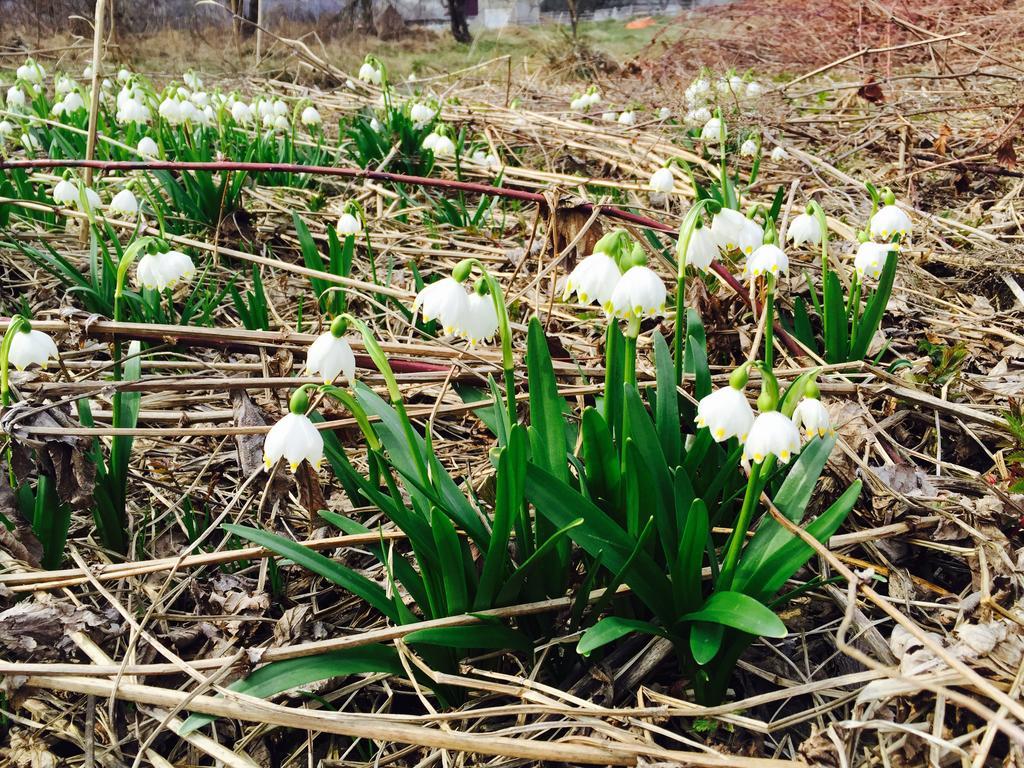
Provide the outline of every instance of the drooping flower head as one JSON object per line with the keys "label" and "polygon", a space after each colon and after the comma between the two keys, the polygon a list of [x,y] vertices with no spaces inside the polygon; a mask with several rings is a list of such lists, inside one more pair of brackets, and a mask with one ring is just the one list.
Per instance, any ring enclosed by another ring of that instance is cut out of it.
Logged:
{"label": "drooping flower head", "polygon": [[744,277],[752,280],[763,275],[777,276],[788,272],[788,258],[783,250],[777,246],[771,243],[760,245],[747,259],[744,270]]}
{"label": "drooping flower head", "polygon": [[820,399],[820,391],[816,383],[813,379],[807,384],[803,397],[794,410],[792,420],[798,431],[802,432],[805,439],[809,440],[816,436],[823,438],[834,433],[830,415]]}
{"label": "drooping flower head", "polygon": [[332,382],[341,374],[350,387],[355,383],[356,358],[349,343],[344,337],[347,324],[343,318],[339,317],[332,324],[330,330],[317,337],[307,350],[306,372],[312,375],[322,376],[325,385]]}
{"label": "drooping flower head", "polygon": [[866,241],[859,244],[854,261],[854,266],[857,274],[862,280],[867,277],[878,279],[885,265],[889,252],[895,249],[895,244]]}
{"label": "drooping flower head", "polygon": [[605,235],[595,244],[593,253],[580,261],[567,277],[563,290],[562,300],[567,302],[574,293],[579,303],[585,305],[595,302],[603,308],[607,314],[611,314],[611,299],[612,293],[622,274],[618,263],[620,255],[628,239],[628,233],[624,230],[616,230]]}
{"label": "drooping flower head", "polygon": [[44,371],[50,362],[58,359],[58,349],[52,338],[44,332],[32,329],[28,321],[22,321],[20,329],[14,332],[10,342],[10,347],[8,355],[8,362],[18,370],[23,370],[33,364],[38,364]]}
{"label": "drooping flower head", "polygon": [[[719,252],[718,243],[710,228],[702,226],[699,221],[697,226],[691,233],[683,259],[686,265],[692,266],[706,273]],[[681,239],[678,246],[682,247],[683,243]]]}
{"label": "drooping flower head", "polygon": [[744,254],[749,255],[763,244],[764,233],[761,227],[754,221],[748,218],[738,211],[723,207],[712,219],[711,231],[720,249],[727,253],[734,250],[738,250]]}
{"label": "drooping flower head", "polygon": [[166,289],[173,288],[180,282],[189,282],[195,273],[195,267],[190,257],[185,253],[175,250],[160,250],[166,245],[158,248],[147,252],[140,258],[136,270],[137,283],[143,287],[162,291]]}
{"label": "drooping flower head", "polygon": [[462,328],[462,319],[467,310],[469,298],[465,289],[454,277],[448,276],[423,288],[417,295],[413,305],[413,314],[420,310],[424,322],[436,320],[440,323],[445,334],[452,335]]}
{"label": "drooping flower head", "polygon": [[475,346],[479,343],[490,340],[497,333],[499,326],[499,319],[494,304],[494,300],[486,291],[486,283],[481,277],[477,282],[473,291],[469,293],[460,321],[459,326],[456,330],[456,335],[468,341],[471,346]]}
{"label": "drooping flower head", "polygon": [[665,166],[654,172],[650,178],[649,185],[653,191],[666,194],[672,192],[675,187],[675,178],[670,166]]}
{"label": "drooping flower head", "polygon": [[805,243],[816,245],[821,243],[823,233],[817,217],[810,213],[805,212],[794,217],[787,230],[786,236],[796,247]]}
{"label": "drooping flower head", "polygon": [[744,447],[743,458],[757,464],[763,463],[769,456],[775,456],[783,463],[788,463],[801,449],[800,434],[792,419],[776,409],[779,404],[779,395],[778,382],[770,369],[761,365],[762,381],[762,389],[757,401],[759,413],[752,425]]}
{"label": "drooping flower head", "polygon": [[283,417],[271,428],[264,441],[264,466],[269,472],[283,457],[287,460],[292,471],[296,471],[304,459],[317,471],[323,459],[324,446],[322,437],[306,413],[308,406],[308,397],[300,387],[291,397],[288,414]]}
{"label": "drooping flower head", "polygon": [[735,437],[741,443],[745,442],[754,421],[754,414],[744,392],[748,377],[748,366],[744,365],[734,371],[727,386],[721,388],[704,397],[698,402],[696,424],[698,428],[708,428],[714,441],[719,442]]}
{"label": "drooping flower head", "polygon": [[613,289],[610,301],[612,314],[620,319],[633,320],[664,315],[666,310],[667,292],[662,278],[643,263],[646,259],[640,245],[635,243],[630,260],[631,265],[625,270]]}

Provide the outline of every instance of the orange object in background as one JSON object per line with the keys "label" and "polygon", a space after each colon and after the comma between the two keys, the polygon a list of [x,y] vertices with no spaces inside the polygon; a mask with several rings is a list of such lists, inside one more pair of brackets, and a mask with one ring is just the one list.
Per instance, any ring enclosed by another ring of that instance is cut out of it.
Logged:
{"label": "orange object in background", "polygon": [[624,27],[631,30],[636,29],[643,29],[654,25],[657,21],[652,17],[648,16],[630,21]]}

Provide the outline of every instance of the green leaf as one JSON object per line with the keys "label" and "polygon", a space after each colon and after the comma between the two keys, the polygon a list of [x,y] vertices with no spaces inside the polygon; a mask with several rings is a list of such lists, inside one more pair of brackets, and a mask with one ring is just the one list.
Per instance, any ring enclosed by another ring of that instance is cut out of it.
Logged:
{"label": "green leaf", "polygon": [[655,407],[655,419],[658,435],[665,460],[670,467],[678,466],[680,460],[681,450],[681,435],[679,411],[679,397],[675,383],[674,366],[669,348],[661,333],[654,333],[654,347],[657,381],[657,395]]}
{"label": "green leaf", "polygon": [[651,635],[662,637],[666,636],[665,631],[659,627],[648,622],[614,616],[609,616],[601,620],[585,632],[577,644],[577,651],[580,655],[587,656],[593,651],[634,632],[640,632]]}
{"label": "green leaf", "polygon": [[845,300],[842,287],[837,275],[834,271],[830,271],[826,274],[823,289],[826,361],[830,363],[847,362],[849,354],[849,341]]}
{"label": "green leaf", "polygon": [[[531,463],[527,465],[526,497],[534,504],[538,512],[559,527],[563,527],[582,517],[585,524],[572,529],[570,537],[593,557],[601,556],[608,568],[614,572],[621,571],[637,544],[636,538],[630,536],[595,505],[563,482]],[[661,568],[644,552],[639,552],[631,566],[626,582],[637,596],[663,621],[669,621],[675,615],[671,598],[671,585]]]}
{"label": "green leaf", "polygon": [[724,630],[721,624],[702,622],[697,622],[691,627],[689,641],[690,649],[696,663],[703,666],[710,662],[717,654],[721,647],[724,634]]}
{"label": "green leaf", "polygon": [[786,627],[774,612],[756,599],[742,593],[731,591],[721,591],[713,594],[699,611],[684,615],[680,620],[684,622],[709,622],[733,628],[751,635],[781,638],[787,635]]}
{"label": "green leaf", "polygon": [[221,526],[228,532],[248,540],[277,554],[282,556],[362,598],[381,613],[396,623],[400,623],[395,607],[384,591],[379,585],[351,569],[332,560],[317,552],[279,535],[246,526],[231,524]]}
{"label": "green leaf", "polygon": [[517,650],[529,653],[533,651],[533,645],[525,635],[516,630],[491,620],[477,625],[429,628],[412,632],[404,638],[405,642],[412,645],[421,644],[453,648],[503,650]]}
{"label": "green leaf", "polygon": [[507,574],[509,555],[509,539],[515,520],[523,515],[525,504],[525,478],[527,455],[527,439],[524,428],[517,424],[512,430],[507,447],[499,454],[497,466],[495,509],[490,542],[473,606],[478,611],[492,606],[501,581]]}
{"label": "green leaf", "polygon": [[530,432],[533,461],[560,480],[568,480],[567,450],[564,421],[565,400],[558,393],[557,384],[545,334],[538,318],[534,317],[530,320],[528,333],[527,356],[531,427]]}
{"label": "green leaf", "polygon": [[[360,647],[269,663],[259,668],[246,677],[229,686],[229,690],[261,698],[267,698],[293,688],[336,677],[370,673],[382,673],[402,675],[404,671],[396,650],[389,646],[373,644]],[[187,719],[178,733],[184,736],[215,720],[214,716],[195,714]]]}
{"label": "green leaf", "polygon": [[587,487],[592,497],[606,501],[614,507],[619,497],[620,485],[620,460],[612,440],[612,434],[600,412],[591,406],[583,411],[581,422],[582,440],[582,449]]}
{"label": "green leaf", "polygon": [[647,502],[645,513],[654,517],[662,547],[666,553],[666,559],[669,563],[675,558],[677,535],[675,525],[675,510],[672,479],[652,421],[635,387],[627,386],[624,390],[625,406],[628,417],[630,441],[635,448],[640,460],[636,468],[653,480],[653,488],[645,483],[640,486],[641,498]]}
{"label": "green leaf", "polygon": [[468,594],[464,575],[462,545],[455,529],[448,517],[441,513],[436,507],[431,506],[431,528],[434,536],[447,603],[447,612],[452,615],[464,613],[469,607]]}
{"label": "green leaf", "polygon": [[891,294],[897,269],[898,259],[898,252],[892,249],[887,256],[886,263],[881,274],[875,291],[867,303],[864,312],[859,321],[855,338],[852,343],[849,356],[849,361],[860,360],[866,356],[872,340],[880,324]]}
{"label": "green leaf", "polygon": [[702,571],[705,548],[708,542],[709,522],[707,507],[701,499],[695,499],[689,507],[678,548],[678,552],[672,572],[672,583],[677,611],[684,614],[695,610],[702,604]]}

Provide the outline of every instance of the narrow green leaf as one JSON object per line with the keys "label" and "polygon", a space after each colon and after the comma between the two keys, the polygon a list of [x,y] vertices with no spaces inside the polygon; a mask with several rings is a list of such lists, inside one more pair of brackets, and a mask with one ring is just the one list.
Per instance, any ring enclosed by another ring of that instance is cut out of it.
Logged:
{"label": "narrow green leaf", "polygon": [[752,635],[779,638],[787,636],[786,627],[774,612],[756,599],[741,593],[730,591],[714,592],[700,610],[684,615],[680,620],[684,622],[706,622],[720,624]]}
{"label": "narrow green leaf", "polygon": [[405,642],[412,645],[420,644],[456,648],[496,650],[517,650],[529,653],[533,651],[533,645],[523,633],[494,621],[487,621],[480,624],[464,626],[429,628],[412,632],[404,638]]}
{"label": "narrow green leaf", "polygon": [[681,452],[681,434],[679,410],[679,396],[676,388],[674,366],[669,348],[661,333],[654,333],[654,347],[657,382],[657,394],[655,412],[657,431],[665,461],[671,468],[679,464]]}
{"label": "narrow green leaf", "polygon": [[634,632],[641,632],[650,635],[664,637],[666,633],[661,628],[648,622],[620,617],[610,616],[603,619],[587,630],[580,639],[577,645],[577,651],[580,655],[587,656],[593,651]]}

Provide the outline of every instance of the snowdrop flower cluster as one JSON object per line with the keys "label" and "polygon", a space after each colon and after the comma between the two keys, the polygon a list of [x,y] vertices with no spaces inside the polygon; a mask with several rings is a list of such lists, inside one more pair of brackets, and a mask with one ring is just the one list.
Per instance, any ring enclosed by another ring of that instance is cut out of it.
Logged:
{"label": "snowdrop flower cluster", "polygon": [[194,264],[188,255],[176,250],[169,250],[161,252],[148,252],[142,256],[137,265],[136,272],[137,283],[142,287],[161,291],[174,288],[179,282],[187,282],[191,280],[195,272]]}
{"label": "snowdrop flower cluster", "polygon": [[570,104],[570,110],[577,112],[587,112],[592,107],[598,105],[601,101],[601,96],[596,87],[591,86],[588,91],[573,98]]}
{"label": "snowdrop flower cluster", "polygon": [[632,109],[619,114],[617,121],[620,125],[631,127],[636,125],[637,120],[636,113]]}
{"label": "snowdrop flower cluster", "polygon": [[379,86],[383,80],[383,69],[375,65],[369,57],[361,66],[358,72],[358,79],[364,82]]}
{"label": "snowdrop flower cluster", "polygon": [[451,275],[427,286],[421,290],[414,301],[413,312],[420,311],[425,323],[437,319],[446,335],[455,335],[468,341],[472,346],[492,338],[498,330],[499,321],[492,297],[485,292],[485,284],[482,279],[475,285],[473,290],[468,293],[462,284]]}
{"label": "snowdrop flower cluster", "polygon": [[117,110],[115,118],[119,124],[126,124],[147,125],[152,119],[152,113],[146,102],[145,92],[140,88],[127,85],[118,92],[116,99]]}
{"label": "snowdrop flower cluster", "polygon": [[425,137],[422,144],[423,148],[431,151],[435,157],[442,158],[451,158],[455,156],[456,152],[456,144],[447,136],[446,129],[442,126],[440,126]]}
{"label": "snowdrop flower cluster", "polygon": [[46,74],[44,68],[33,59],[29,58],[25,63],[17,68],[16,73],[17,79],[36,85],[41,84],[45,78]]}
{"label": "snowdrop flower cluster", "polygon": [[738,211],[724,208],[712,218],[711,233],[721,250],[727,252],[738,250],[748,256],[763,244],[764,233],[761,227],[754,221],[744,216]]}
{"label": "snowdrop flower cluster", "polygon": [[711,110],[706,107],[700,107],[689,110],[684,117],[684,123],[691,127],[701,127],[711,120],[713,116]]}
{"label": "snowdrop flower cluster", "polygon": [[[79,186],[69,179],[65,178],[58,182],[54,187],[51,194],[53,200],[56,205],[64,207],[81,207],[81,200],[79,193]],[[100,207],[102,203],[99,195],[93,189],[86,187],[84,191],[86,204],[90,210],[94,210]]]}
{"label": "snowdrop flower cluster", "polygon": [[630,244],[628,233],[623,230],[617,230],[602,237],[595,246],[594,252],[579,263],[567,277],[563,290],[562,301],[568,301],[574,293],[579,303],[585,305],[596,303],[610,316],[631,321],[665,314],[667,291],[661,278],[644,263],[646,259],[639,244]]}
{"label": "snowdrop flower cluster", "polygon": [[480,165],[491,171],[496,171],[500,170],[502,165],[500,160],[494,153],[488,153],[481,149],[474,151],[471,157],[471,161],[475,164]]}
{"label": "snowdrop flower cluster", "polygon": [[65,93],[63,97],[60,101],[55,102],[51,108],[51,114],[57,117],[66,114],[73,114],[86,108],[85,102],[80,93],[75,89]]}

